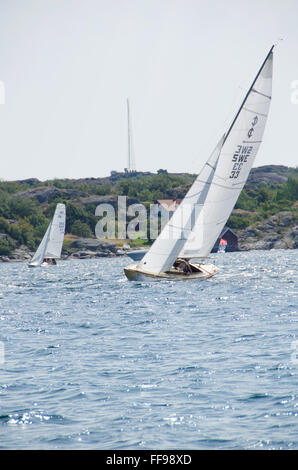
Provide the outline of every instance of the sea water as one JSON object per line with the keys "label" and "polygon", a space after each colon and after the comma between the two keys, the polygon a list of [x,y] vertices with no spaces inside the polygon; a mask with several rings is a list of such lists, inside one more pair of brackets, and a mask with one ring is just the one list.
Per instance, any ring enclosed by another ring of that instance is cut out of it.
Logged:
{"label": "sea water", "polygon": [[297,269],[298,249],[215,254],[209,259],[221,268],[215,277],[205,280],[130,282],[124,277],[123,268],[131,262],[127,257],[103,259],[60,261],[57,266],[31,269],[24,263],[0,264],[0,449],[298,449],[298,350]]}

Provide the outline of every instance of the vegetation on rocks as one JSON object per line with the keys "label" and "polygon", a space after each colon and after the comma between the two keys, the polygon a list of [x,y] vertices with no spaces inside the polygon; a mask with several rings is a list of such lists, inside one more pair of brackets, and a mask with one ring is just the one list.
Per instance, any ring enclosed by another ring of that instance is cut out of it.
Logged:
{"label": "vegetation on rocks", "polygon": [[[97,205],[103,202],[112,204],[117,213],[117,196],[124,196],[128,197],[127,204],[141,202],[146,207],[160,199],[182,199],[196,176],[189,174],[170,174],[165,170],[159,170],[157,174],[140,172],[133,175],[125,173],[112,172],[110,177],[102,178],[86,178],[77,180],[67,179],[58,179],[42,182],[34,178],[18,181],[0,181],[0,257],[7,257],[24,251],[31,252],[36,249],[54,212],[57,202],[66,203],[66,234],[64,247],[66,252],[71,251],[71,240],[78,238],[95,238],[95,227],[98,221],[95,212]],[[281,166],[266,166],[253,169],[232,213],[227,224],[237,232],[244,249],[254,248],[261,240],[268,240],[268,236],[274,232],[276,240],[268,242],[266,246],[295,247],[295,229],[297,225],[298,169]],[[287,237],[288,242],[280,242],[283,237]],[[134,240],[134,247],[139,243]]]}

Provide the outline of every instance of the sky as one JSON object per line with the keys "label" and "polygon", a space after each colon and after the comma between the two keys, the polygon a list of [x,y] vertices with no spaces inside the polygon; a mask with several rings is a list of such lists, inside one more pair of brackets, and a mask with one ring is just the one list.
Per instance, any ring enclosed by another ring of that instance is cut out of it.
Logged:
{"label": "sky", "polygon": [[221,135],[229,126],[253,79],[272,45],[275,43],[272,102],[263,141],[253,166],[273,164],[297,167],[298,160],[297,142],[298,108],[298,0],[72,0],[0,0],[0,119],[0,153],[1,157],[0,180],[72,178],[109,176],[111,170],[122,171],[127,165],[127,97],[130,103],[136,170],[156,172],[160,168],[173,172],[197,173],[206,161]]}

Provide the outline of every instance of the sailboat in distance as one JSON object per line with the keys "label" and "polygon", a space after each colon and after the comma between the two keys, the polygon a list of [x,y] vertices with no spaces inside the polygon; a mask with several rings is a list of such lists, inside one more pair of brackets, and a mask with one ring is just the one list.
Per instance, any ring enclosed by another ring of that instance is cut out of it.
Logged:
{"label": "sailboat in distance", "polygon": [[218,273],[218,268],[212,264],[204,264],[227,221],[245,184],[261,143],[271,103],[272,83],[273,47],[272,46],[257,74],[230,126],[227,131],[222,137],[186,195],[168,222],[143,258],[137,263],[127,266],[124,270],[128,280],[141,280],[150,278],[159,279],[206,279]]}
{"label": "sailboat in distance", "polygon": [[29,267],[36,267],[41,266],[56,265],[56,259],[59,259],[61,256],[62,247],[64,238],[65,228],[65,224],[66,214],[65,205],[59,202],[56,207],[55,212],[53,217],[37,250],[29,263]]}

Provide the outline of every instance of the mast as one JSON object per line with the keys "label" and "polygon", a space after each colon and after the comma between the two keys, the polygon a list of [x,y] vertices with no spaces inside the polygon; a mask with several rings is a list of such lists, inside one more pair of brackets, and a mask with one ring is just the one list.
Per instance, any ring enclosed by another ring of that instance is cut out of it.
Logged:
{"label": "mast", "polygon": [[127,97],[127,111],[128,129],[128,158],[127,167],[128,171],[130,171],[131,161],[130,163],[131,157],[131,148],[130,144],[131,138],[130,121],[130,113],[129,100]]}
{"label": "mast", "polygon": [[133,145],[132,133],[131,124],[130,107],[129,100],[127,97],[127,110],[128,130],[128,152],[127,169],[129,173],[134,172],[136,171],[135,166],[134,152]]}

